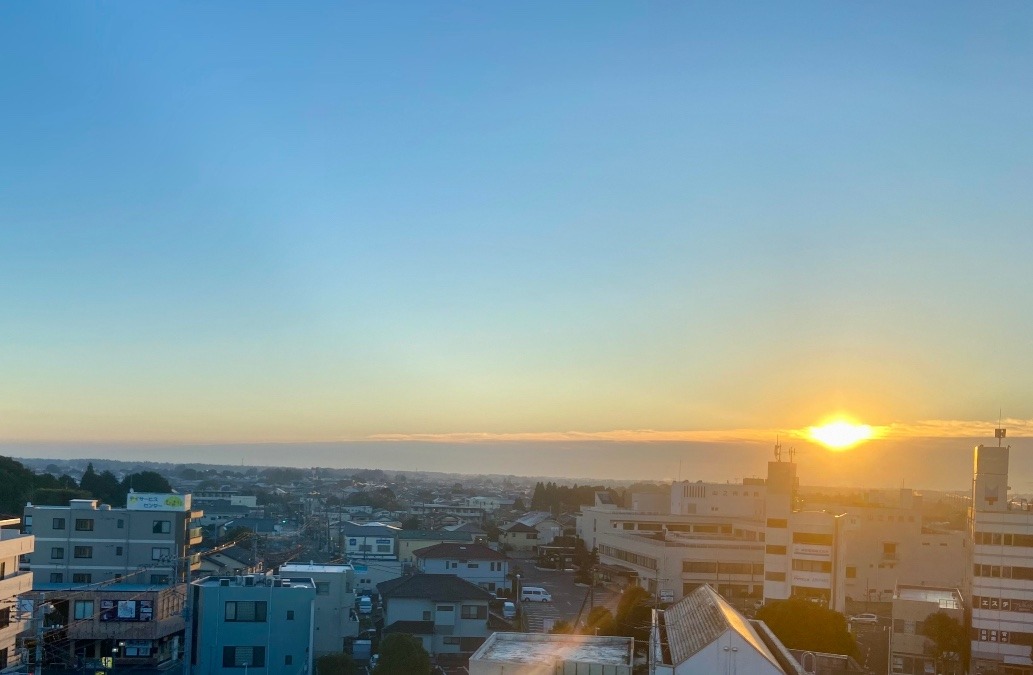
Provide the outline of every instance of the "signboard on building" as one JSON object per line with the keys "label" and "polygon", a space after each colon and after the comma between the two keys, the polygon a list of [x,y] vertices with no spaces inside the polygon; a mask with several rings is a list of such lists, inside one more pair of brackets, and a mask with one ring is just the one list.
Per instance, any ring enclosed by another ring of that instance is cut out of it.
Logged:
{"label": "signboard on building", "polygon": [[140,493],[130,492],[127,496],[127,510],[156,511],[170,511],[185,512],[191,509],[191,494],[184,494]]}
{"label": "signboard on building", "polygon": [[102,599],[100,603],[100,622],[136,622],[151,621],[153,617],[153,602],[149,600],[122,600]]}
{"label": "signboard on building", "polygon": [[794,556],[806,556],[829,559],[831,558],[832,550],[830,546],[807,544],[794,544],[792,550]]}

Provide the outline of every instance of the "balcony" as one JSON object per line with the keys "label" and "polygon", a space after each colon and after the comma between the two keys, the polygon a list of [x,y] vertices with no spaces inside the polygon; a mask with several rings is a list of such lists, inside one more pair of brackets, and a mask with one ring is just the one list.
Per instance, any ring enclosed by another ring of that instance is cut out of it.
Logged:
{"label": "balcony", "polygon": [[200,527],[192,527],[188,529],[188,545],[192,546],[202,543],[203,535],[203,529]]}

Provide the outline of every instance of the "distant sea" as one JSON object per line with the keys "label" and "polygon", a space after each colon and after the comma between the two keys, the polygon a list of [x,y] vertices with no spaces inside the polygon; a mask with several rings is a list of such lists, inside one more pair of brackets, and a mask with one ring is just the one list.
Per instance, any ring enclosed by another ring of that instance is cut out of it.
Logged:
{"label": "distant sea", "polygon": [[[365,468],[404,471],[437,471],[449,473],[565,477],[580,479],[737,481],[745,477],[764,477],[767,461],[773,459],[772,446],[753,443],[609,443],[601,442],[499,443],[457,444],[385,441],[381,442],[345,442],[192,445],[145,444],[1,443],[0,455],[57,459],[106,457],[111,459],[181,463],[237,464],[306,467]],[[941,490],[970,490],[974,447],[977,443],[995,444],[994,439],[918,438],[906,440],[878,440],[839,453],[804,442],[795,446],[801,484],[862,487],[906,487]],[[1029,438],[1007,439],[1011,449],[1011,488],[1018,493],[1033,493],[1033,439]],[[785,442],[782,456],[787,457],[791,444]]]}

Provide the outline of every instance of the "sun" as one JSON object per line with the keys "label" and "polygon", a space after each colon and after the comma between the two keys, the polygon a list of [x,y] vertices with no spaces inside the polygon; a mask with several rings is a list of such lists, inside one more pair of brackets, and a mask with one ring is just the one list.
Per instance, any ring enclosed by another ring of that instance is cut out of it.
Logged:
{"label": "sun", "polygon": [[832,450],[846,450],[874,437],[875,433],[871,425],[858,424],[845,420],[837,420],[826,423],[821,426],[809,427],[808,436],[813,440]]}

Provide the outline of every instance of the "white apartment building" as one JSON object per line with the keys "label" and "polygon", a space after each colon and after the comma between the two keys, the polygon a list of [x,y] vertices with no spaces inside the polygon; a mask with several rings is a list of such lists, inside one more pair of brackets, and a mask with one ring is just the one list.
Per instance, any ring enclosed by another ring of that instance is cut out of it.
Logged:
{"label": "white apartment building", "polygon": [[971,519],[972,535],[972,572],[970,589],[971,625],[971,672],[975,674],[1030,675],[1033,671],[1031,652],[1033,645],[1033,513],[1026,504],[1010,504],[1008,494],[1009,446],[980,446],[975,448]]}
{"label": "white apartment building", "polygon": [[314,659],[326,654],[338,653],[344,650],[345,638],[353,638],[358,635],[359,621],[353,610],[356,598],[355,571],[350,565],[330,564],[300,564],[293,563],[282,565],[279,569],[279,576],[290,578],[309,578],[314,582],[316,590],[312,615]]}
{"label": "white apartment building", "polygon": [[[16,642],[18,634],[27,629],[30,617],[21,615],[17,607],[18,596],[31,590],[32,586],[32,573],[19,570],[19,557],[32,553],[35,541],[33,536],[22,534],[16,529],[0,529],[0,670],[20,665],[22,661]],[[20,526],[20,519],[0,520],[0,526]]]}

